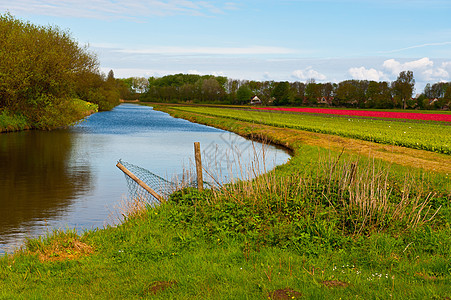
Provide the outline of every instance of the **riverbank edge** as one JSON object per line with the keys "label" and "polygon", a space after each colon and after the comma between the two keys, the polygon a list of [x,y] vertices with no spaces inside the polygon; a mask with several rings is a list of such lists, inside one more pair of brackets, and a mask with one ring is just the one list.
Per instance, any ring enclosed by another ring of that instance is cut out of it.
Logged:
{"label": "riverbank edge", "polygon": [[307,145],[329,150],[333,152],[342,152],[342,151],[364,157],[380,159],[392,165],[399,165],[403,167],[410,167],[432,173],[451,174],[451,159],[448,155],[422,150],[408,148],[399,146],[387,145],[327,134],[311,132],[287,128],[280,128],[261,124],[199,114],[180,110],[175,106],[170,104],[152,103],[139,103],[139,104],[152,107],[156,110],[165,112],[174,117],[209,126],[233,132],[243,137],[261,142],[269,143],[287,149],[292,156],[296,155],[303,145]]}
{"label": "riverbank edge", "polygon": [[[19,115],[10,115],[5,112],[0,110],[0,134],[5,133],[12,132],[16,132],[30,130],[43,130],[38,128],[30,123],[25,116]],[[85,107],[81,107],[79,104],[76,108],[78,109],[76,117],[69,120],[67,124],[57,127],[57,128],[70,126],[78,123],[82,121],[87,117],[98,112],[98,106],[92,103],[86,102]]]}

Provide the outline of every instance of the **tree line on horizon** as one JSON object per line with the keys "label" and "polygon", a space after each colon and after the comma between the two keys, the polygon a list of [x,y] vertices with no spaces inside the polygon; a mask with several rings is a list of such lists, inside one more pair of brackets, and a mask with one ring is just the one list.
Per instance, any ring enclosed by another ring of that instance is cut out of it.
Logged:
{"label": "tree line on horizon", "polygon": [[55,26],[38,26],[16,18],[8,14],[0,14],[0,115],[18,116],[25,117],[31,128],[37,128],[48,129],[67,125],[83,117],[91,107],[101,110],[108,110],[117,105],[122,91],[129,89],[121,80],[115,79],[112,70],[107,76],[99,71],[99,65],[96,55],[92,53],[72,39],[69,32],[62,30]]}
{"label": "tree line on horizon", "polygon": [[149,102],[183,102],[206,103],[217,103],[241,105],[248,104],[255,95],[261,100],[263,105],[290,106],[324,106],[370,108],[449,109],[451,101],[451,82],[442,82],[426,85],[422,94],[417,97],[412,97],[415,81],[413,71],[402,71],[394,82],[381,82],[365,80],[347,80],[337,83],[317,83],[313,78],[305,82],[236,80],[222,76],[187,74],[176,74],[155,78],[133,77],[121,80],[126,83],[129,88],[129,92],[124,99],[131,98]]}

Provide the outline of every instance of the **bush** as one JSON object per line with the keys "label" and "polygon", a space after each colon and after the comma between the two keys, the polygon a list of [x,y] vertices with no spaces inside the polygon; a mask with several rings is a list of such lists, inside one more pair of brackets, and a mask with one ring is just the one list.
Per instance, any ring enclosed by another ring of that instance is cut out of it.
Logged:
{"label": "bush", "polygon": [[[99,75],[97,58],[86,47],[82,47],[70,37],[69,33],[54,26],[39,26],[16,19],[9,14],[0,15],[0,80],[0,109],[5,108],[13,115],[23,115],[32,127],[48,129],[71,123],[82,113],[76,110],[77,104],[71,99],[78,98],[89,100],[80,96],[80,89],[82,81],[89,89],[94,87],[93,80],[100,78],[100,85],[106,85],[106,79]],[[104,95],[110,103],[117,103],[119,95]],[[87,74],[94,74],[94,76],[87,76]],[[70,113],[77,113],[71,116]]]}

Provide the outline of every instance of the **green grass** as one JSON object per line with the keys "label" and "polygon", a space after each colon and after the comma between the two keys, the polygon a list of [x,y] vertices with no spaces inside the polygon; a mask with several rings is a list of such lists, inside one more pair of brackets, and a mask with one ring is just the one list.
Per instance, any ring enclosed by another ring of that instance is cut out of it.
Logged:
{"label": "green grass", "polygon": [[[265,299],[274,290],[288,288],[299,292],[307,299],[343,298],[396,299],[443,299],[450,295],[449,286],[451,279],[449,260],[450,230],[430,231],[423,229],[403,234],[402,238],[385,233],[374,234],[369,237],[337,237],[343,240],[339,246],[330,248],[330,244],[312,238],[294,247],[282,247],[278,245],[255,244],[252,238],[246,238],[249,234],[214,234],[204,229],[199,219],[187,222],[187,216],[196,215],[194,206],[171,202],[160,207],[148,209],[145,214],[134,218],[117,227],[85,233],[81,240],[94,246],[95,253],[77,260],[69,261],[41,262],[36,256],[28,254],[18,254],[13,258],[0,259],[0,299],[61,299],[65,298],[82,299],[90,298],[99,299],[111,298],[116,299],[144,298],[173,299]],[[160,282],[175,282],[169,289],[153,293],[153,288]],[[235,217],[226,205],[214,208],[229,218]],[[347,286],[331,288],[325,286],[324,281],[339,282]]]}
{"label": "green grass", "polygon": [[400,120],[391,119],[389,120],[382,120],[366,118],[356,118],[328,115],[298,114],[274,112],[203,107],[176,107],[175,109],[212,116],[223,117],[244,121],[286,128],[290,128],[336,135],[364,140],[378,143],[403,146],[415,149],[420,149],[447,154],[451,154],[451,126],[443,122],[432,122]]}
{"label": "green grass", "polygon": [[[201,193],[188,188],[174,193],[166,203],[156,207],[142,207],[139,202],[129,205],[126,220],[116,227],[88,231],[78,236],[74,231],[54,232],[43,238],[29,240],[24,250],[0,259],[0,299],[103,299],[107,298],[118,299],[266,299],[276,291],[286,289],[296,291],[294,298],[317,299],[444,299],[451,296],[451,210],[445,174],[423,181],[425,174],[412,168],[390,166],[382,161],[296,144],[295,155],[290,162],[256,178]],[[432,197],[428,196],[430,192],[437,193]]]}

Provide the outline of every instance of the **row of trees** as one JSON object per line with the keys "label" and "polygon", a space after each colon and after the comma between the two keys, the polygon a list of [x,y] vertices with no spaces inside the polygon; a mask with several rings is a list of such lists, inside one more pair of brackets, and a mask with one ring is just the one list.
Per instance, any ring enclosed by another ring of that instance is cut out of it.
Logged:
{"label": "row of trees", "polygon": [[432,109],[447,109],[451,100],[451,82],[443,83],[428,84],[420,97],[412,97],[415,81],[412,71],[402,71],[394,82],[380,82],[364,80],[348,80],[338,83],[318,83],[313,79],[306,82],[288,82],[235,80],[220,76],[184,74],[169,75],[159,78],[130,78],[122,80],[129,82],[131,93],[135,99],[139,97],[141,101],[156,101],[167,102],[186,101],[216,103],[247,104],[253,96],[258,96],[265,105],[290,105],[294,106],[309,105],[322,105],[344,107],[377,108],[409,108]]}
{"label": "row of trees", "polygon": [[83,109],[91,107],[86,102],[97,104],[100,110],[107,110],[118,104],[122,82],[115,79],[112,73],[107,77],[99,71],[99,66],[96,56],[71,38],[69,33],[53,26],[38,26],[15,18],[9,14],[0,15],[0,110],[12,115],[19,114],[24,115],[32,127],[49,128],[65,125],[83,116],[79,115],[87,112]]}

